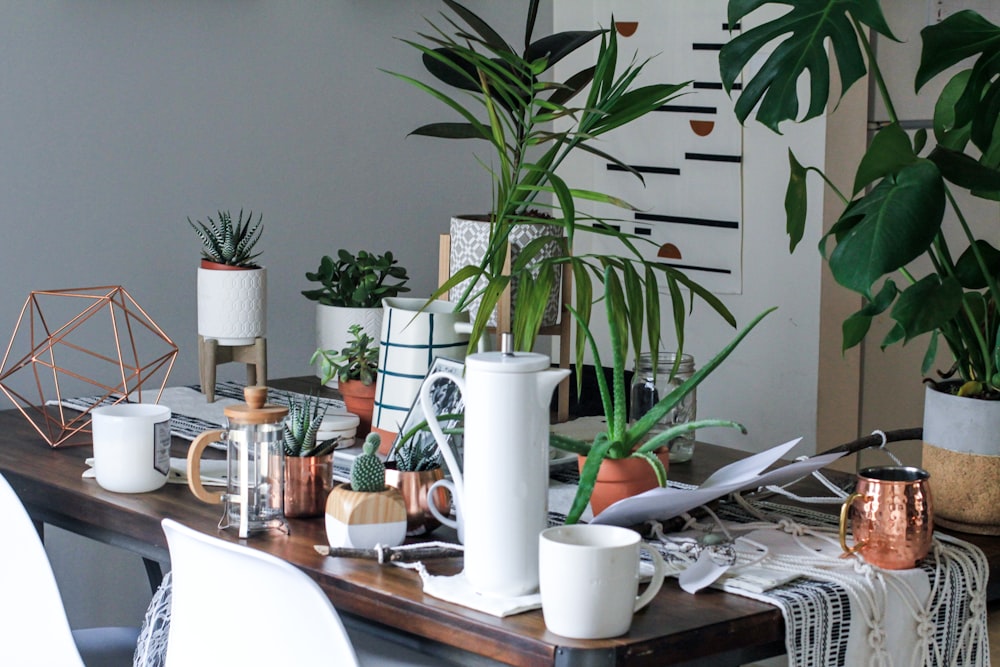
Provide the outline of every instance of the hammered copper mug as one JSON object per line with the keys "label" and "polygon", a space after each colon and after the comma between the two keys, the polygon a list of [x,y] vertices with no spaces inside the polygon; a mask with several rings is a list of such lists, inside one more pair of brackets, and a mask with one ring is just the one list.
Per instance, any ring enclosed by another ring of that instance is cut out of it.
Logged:
{"label": "hammered copper mug", "polygon": [[[887,569],[911,569],[930,552],[933,534],[933,506],[928,473],[921,468],[900,466],[883,466],[862,469],[859,473],[856,491],[843,502],[840,518],[840,543],[846,554],[858,553],[870,564]],[[846,544],[846,531],[849,516],[855,543],[852,548]]]}

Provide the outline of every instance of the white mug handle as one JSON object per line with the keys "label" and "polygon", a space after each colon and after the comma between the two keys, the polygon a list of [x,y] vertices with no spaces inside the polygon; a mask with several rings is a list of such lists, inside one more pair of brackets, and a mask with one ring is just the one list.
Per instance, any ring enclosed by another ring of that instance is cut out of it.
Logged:
{"label": "white mug handle", "polygon": [[653,562],[654,570],[652,577],[643,593],[637,597],[633,611],[638,611],[647,605],[659,591],[663,584],[665,572],[665,564],[660,554],[656,549],[645,543],[640,543],[639,548],[649,554]]}
{"label": "white mug handle", "polygon": [[[458,526],[457,521],[441,513],[436,502],[428,502],[428,509],[434,517],[444,525],[448,526],[457,530]],[[444,488],[450,495],[453,500],[455,499],[454,485],[452,481],[447,479],[441,479],[434,482],[428,489],[427,494],[428,498],[432,498],[435,492],[438,487]]]}
{"label": "white mug handle", "polygon": [[[472,322],[456,322],[454,325],[454,329],[456,333],[471,335],[473,328]],[[477,342],[477,352],[482,353],[487,351],[487,342],[490,336],[484,332],[484,333]]]}

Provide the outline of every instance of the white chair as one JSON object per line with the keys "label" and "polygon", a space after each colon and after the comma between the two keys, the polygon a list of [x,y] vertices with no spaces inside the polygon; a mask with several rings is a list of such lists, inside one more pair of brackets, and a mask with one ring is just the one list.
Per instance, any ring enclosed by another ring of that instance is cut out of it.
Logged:
{"label": "white chair", "polygon": [[0,516],[7,517],[8,530],[0,550],[0,665],[16,665],[20,667],[78,667],[130,666],[135,648],[139,628],[98,628],[75,631],[71,630],[59,590],[42,542],[28,513],[7,480],[0,473]]}
{"label": "white chair", "polygon": [[[377,667],[445,667],[471,664],[463,657],[459,661],[419,650],[422,639],[394,637],[399,634],[367,626],[365,622],[351,622],[348,630],[324,591],[305,573],[281,559],[261,551],[206,535],[167,518],[161,521],[170,549],[172,590],[166,657],[166,667],[218,664],[263,665],[322,665]],[[487,664],[474,658],[474,664]]]}

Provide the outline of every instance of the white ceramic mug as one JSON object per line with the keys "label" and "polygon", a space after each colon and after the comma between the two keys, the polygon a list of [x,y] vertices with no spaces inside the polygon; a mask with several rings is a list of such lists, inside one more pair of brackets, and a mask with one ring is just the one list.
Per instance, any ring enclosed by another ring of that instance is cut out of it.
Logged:
{"label": "white ceramic mug", "polygon": [[170,465],[170,408],[161,405],[121,403],[114,405],[95,408],[91,413],[94,447],[94,470],[97,483],[106,490],[122,493],[143,493],[161,488],[166,482]]}
{"label": "white ceramic mug", "polygon": [[[660,590],[664,576],[664,562],[656,550],[642,542],[640,535],[633,530],[616,526],[577,524],[548,528],[540,533],[539,542],[540,590],[545,624],[549,631],[565,637],[581,639],[596,639],[620,636],[628,632],[634,612],[647,605]],[[642,595],[637,595],[639,582],[640,550],[649,553],[655,571]]]}

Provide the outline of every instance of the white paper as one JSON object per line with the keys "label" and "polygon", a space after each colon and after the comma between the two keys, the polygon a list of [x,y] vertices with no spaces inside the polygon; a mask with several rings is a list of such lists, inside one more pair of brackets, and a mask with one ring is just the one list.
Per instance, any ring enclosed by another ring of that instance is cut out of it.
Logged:
{"label": "white paper", "polygon": [[724,467],[717,471],[702,486],[692,490],[659,487],[646,492],[617,502],[606,509],[594,519],[591,523],[629,526],[642,523],[648,520],[664,520],[677,516],[694,508],[734,492],[755,489],[763,486],[788,484],[830,464],[845,454],[840,452],[818,456],[790,463],[780,468],[761,474],[764,470],[775,463],[802,439],[801,438],[783,444]]}

